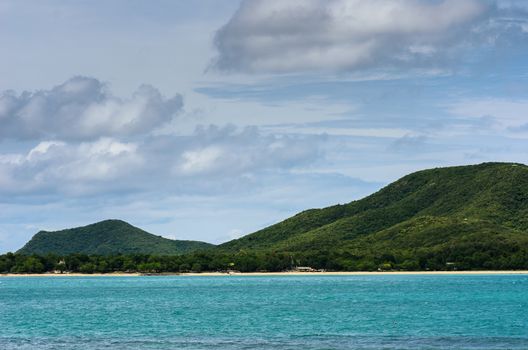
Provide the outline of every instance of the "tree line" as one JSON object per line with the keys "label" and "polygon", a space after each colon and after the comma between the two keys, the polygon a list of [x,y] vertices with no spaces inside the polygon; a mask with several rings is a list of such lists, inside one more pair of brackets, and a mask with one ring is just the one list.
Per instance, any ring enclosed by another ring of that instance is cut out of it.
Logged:
{"label": "tree line", "polygon": [[109,255],[92,255],[78,254],[60,255],[56,254],[36,255],[26,255],[11,253],[0,255],[0,273],[36,273],[57,272],[94,273],[131,272],[149,273],[208,272],[234,270],[242,272],[255,272],[264,271],[275,272],[286,271],[298,266],[304,266],[331,271],[357,271],[398,270],[402,271],[447,270],[515,270],[528,269],[528,249],[518,249],[514,251],[505,251],[495,247],[480,247],[476,244],[444,248],[443,250],[422,248],[417,250],[390,250],[382,252],[358,251],[344,249],[338,250],[325,250],[296,253],[279,252],[240,251],[235,253],[202,251],[183,255],[151,255],[147,254]]}

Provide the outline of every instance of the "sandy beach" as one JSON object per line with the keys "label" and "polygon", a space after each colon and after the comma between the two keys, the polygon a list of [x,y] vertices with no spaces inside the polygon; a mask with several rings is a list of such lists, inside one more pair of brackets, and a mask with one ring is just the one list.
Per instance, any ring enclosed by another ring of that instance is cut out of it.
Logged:
{"label": "sandy beach", "polygon": [[219,272],[187,273],[162,273],[158,274],[128,273],[121,272],[101,274],[101,273],[88,274],[76,273],[65,273],[61,274],[57,273],[29,274],[0,274],[0,277],[123,277],[146,276],[204,276],[217,277],[224,276],[228,277],[233,276],[320,276],[374,276],[378,275],[382,276],[391,275],[510,275],[514,274],[521,275],[528,275],[528,270],[522,270],[514,271],[506,270],[504,271],[395,271],[363,272],[358,271],[348,272],[297,272],[293,271],[281,272],[255,272],[251,273],[233,272],[229,273]]}

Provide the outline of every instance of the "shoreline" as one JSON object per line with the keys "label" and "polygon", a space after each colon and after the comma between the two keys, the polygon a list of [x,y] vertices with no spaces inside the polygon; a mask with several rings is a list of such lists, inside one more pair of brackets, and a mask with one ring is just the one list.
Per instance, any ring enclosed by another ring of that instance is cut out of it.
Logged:
{"label": "shoreline", "polygon": [[0,274],[0,278],[3,277],[135,277],[144,276],[148,277],[179,276],[183,277],[188,276],[194,277],[199,276],[211,277],[232,276],[238,276],[242,277],[247,276],[377,276],[400,275],[528,275],[528,270],[491,270],[485,271],[480,271],[362,271],[322,272],[297,272],[293,271],[281,272],[230,272],[232,273],[218,272],[188,273],[127,273],[123,272],[86,274],[80,273],[66,273],[16,274],[11,273],[5,274]]}

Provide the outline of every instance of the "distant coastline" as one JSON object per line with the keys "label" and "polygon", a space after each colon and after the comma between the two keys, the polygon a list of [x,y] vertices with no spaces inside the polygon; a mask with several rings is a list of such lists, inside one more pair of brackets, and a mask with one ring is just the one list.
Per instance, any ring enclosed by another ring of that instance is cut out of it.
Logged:
{"label": "distant coastline", "polygon": [[218,272],[188,273],[147,273],[127,273],[123,272],[83,274],[84,273],[64,273],[20,274],[0,274],[0,277],[124,277],[147,276],[207,276],[212,277],[227,276],[225,277],[234,276],[368,276],[407,275],[511,275],[515,274],[528,275],[528,270],[484,270],[480,271],[378,271],[322,272],[296,272],[292,271],[282,272],[234,272],[230,273]]}
{"label": "distant coastline", "polygon": [[176,241],[163,238],[118,219],[105,220],[84,226],[54,231],[39,231],[17,253],[0,255],[0,273],[37,273],[66,271],[85,274],[124,271],[156,274],[236,270],[248,273],[262,271],[314,270],[323,271],[486,271],[528,270],[528,225],[525,215],[528,209],[528,166],[516,163],[483,163],[481,164],[421,170],[407,175],[366,197],[344,204],[338,204],[318,209],[308,209],[277,223],[236,239],[217,245],[193,241]]}

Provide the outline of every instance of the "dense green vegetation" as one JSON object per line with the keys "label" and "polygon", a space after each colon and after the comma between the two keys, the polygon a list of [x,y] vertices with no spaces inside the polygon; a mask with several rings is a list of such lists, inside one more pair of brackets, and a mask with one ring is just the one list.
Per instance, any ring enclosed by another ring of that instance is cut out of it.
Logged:
{"label": "dense green vegetation", "polygon": [[241,249],[249,250],[285,252],[301,252],[305,257],[320,256],[323,251],[333,258],[333,268],[346,270],[369,269],[382,265],[408,269],[483,268],[522,268],[527,266],[528,232],[528,167],[520,164],[502,163],[485,163],[478,165],[425,170],[408,175],[366,198],[343,205],[306,211],[284,221],[242,238],[220,245],[217,250],[234,252]]}
{"label": "dense green vegetation", "polygon": [[[78,229],[61,231],[76,234],[66,236],[43,234],[48,250],[27,249],[35,241],[40,244],[40,233],[17,254],[0,256],[0,272],[26,272],[49,271],[64,259],[65,270],[84,272],[136,271],[147,272],[212,271],[232,269],[243,271],[280,271],[296,265],[331,270],[415,270],[528,269],[528,167],[522,164],[500,163],[486,163],[478,165],[425,170],[408,175],[366,198],[346,204],[320,209],[307,210],[284,221],[244,237],[214,247],[207,245],[193,245],[194,251],[181,255],[157,248],[140,256],[146,249],[137,250],[139,240],[126,235],[123,239],[129,243],[121,248],[122,243],[109,240],[106,233],[92,239],[101,247],[120,247],[118,251],[114,249],[81,250],[89,245]],[[41,254],[55,251],[59,256]],[[76,255],[71,253],[82,253],[98,255]]]}
{"label": "dense green vegetation", "polygon": [[207,243],[194,241],[172,240],[151,234],[120,220],[107,220],[97,223],[82,227],[52,232],[42,231],[38,232],[18,253],[27,255],[34,254],[47,254],[52,253],[65,255],[75,253],[101,255],[124,254],[148,254],[167,255],[187,253],[195,250],[208,248],[214,246]]}
{"label": "dense green vegetation", "polygon": [[357,254],[346,249],[324,250],[315,252],[289,254],[284,252],[252,252],[222,253],[211,251],[198,252],[180,255],[159,256],[143,254],[121,255],[96,255],[74,254],[59,256],[54,254],[42,255],[28,255],[8,253],[0,256],[0,273],[36,273],[64,271],[86,273],[133,272],[151,273],[221,271],[234,270],[246,272],[268,271],[272,272],[288,270],[295,266],[306,266],[333,271],[357,271],[400,270],[410,271],[427,270],[528,270],[528,248],[513,248],[507,244],[491,245],[479,242],[463,242],[458,247],[445,246],[439,249],[424,248],[415,250],[397,249],[386,250],[377,252],[369,251],[362,254]]}

